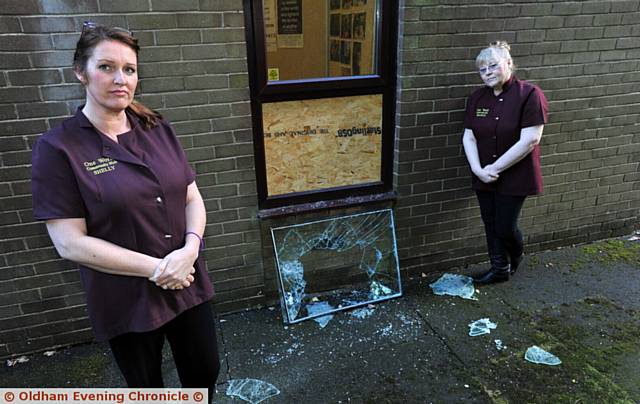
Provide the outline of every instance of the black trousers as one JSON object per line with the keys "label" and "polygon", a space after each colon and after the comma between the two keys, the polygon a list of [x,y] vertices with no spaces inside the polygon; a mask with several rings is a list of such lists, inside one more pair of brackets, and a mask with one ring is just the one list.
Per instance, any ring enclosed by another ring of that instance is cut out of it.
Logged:
{"label": "black trousers", "polygon": [[130,388],[160,388],[164,387],[161,370],[162,353],[165,337],[169,342],[181,384],[185,388],[209,388],[209,401],[211,401],[220,366],[215,326],[212,309],[209,302],[205,302],[182,313],[168,323],[153,331],[138,333],[132,332],[115,337],[108,341],[116,361],[127,383]]}
{"label": "black trousers", "polygon": [[495,192],[487,191],[476,191],[477,196],[485,229],[488,251],[492,265],[500,268],[504,268],[508,266],[509,262],[518,257],[523,253],[523,237],[521,232],[518,227],[518,219],[526,196],[516,196],[502,195]]}

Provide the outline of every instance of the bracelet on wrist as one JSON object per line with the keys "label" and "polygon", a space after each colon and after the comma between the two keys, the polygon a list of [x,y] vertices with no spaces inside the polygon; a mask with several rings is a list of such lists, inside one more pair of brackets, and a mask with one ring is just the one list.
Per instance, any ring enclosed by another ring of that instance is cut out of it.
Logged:
{"label": "bracelet on wrist", "polygon": [[185,238],[190,234],[196,236],[198,239],[200,243],[200,247],[199,249],[200,251],[204,250],[205,246],[203,238],[198,234],[194,232],[190,231],[189,231],[185,233]]}

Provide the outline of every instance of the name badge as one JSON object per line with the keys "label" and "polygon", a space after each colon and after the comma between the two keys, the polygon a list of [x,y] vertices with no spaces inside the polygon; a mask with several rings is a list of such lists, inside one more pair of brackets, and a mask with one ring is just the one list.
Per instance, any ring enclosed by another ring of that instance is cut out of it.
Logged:
{"label": "name badge", "polygon": [[489,111],[489,109],[487,108],[480,108],[476,109],[476,117],[485,117],[488,115]]}
{"label": "name badge", "polygon": [[104,158],[99,158],[95,160],[83,162],[86,170],[90,172],[94,175],[99,175],[115,170],[118,161],[110,158],[106,158],[102,157]]}

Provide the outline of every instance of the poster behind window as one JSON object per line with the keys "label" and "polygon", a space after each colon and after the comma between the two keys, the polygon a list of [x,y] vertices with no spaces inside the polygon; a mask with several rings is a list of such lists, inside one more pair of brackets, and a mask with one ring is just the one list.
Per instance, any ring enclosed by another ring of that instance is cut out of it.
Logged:
{"label": "poster behind window", "polygon": [[265,43],[267,52],[275,52],[278,50],[277,45],[277,37],[276,22],[277,24],[275,1],[277,0],[263,0],[263,14],[265,30]]}
{"label": "poster behind window", "polygon": [[[380,1],[372,0],[354,0],[350,1],[338,0],[262,0],[264,9],[266,60],[268,69],[277,68],[280,73],[277,80],[272,76],[267,77],[267,82],[364,75],[372,75],[377,73],[377,66],[380,61],[376,60],[379,45],[377,35],[379,31],[377,18]],[[357,50],[359,59],[354,61],[351,55]],[[336,45],[335,41],[347,41]],[[359,49],[356,49],[355,41],[359,43]]]}
{"label": "poster behind window", "polygon": [[278,33],[277,42],[279,48],[304,48],[302,8],[302,0],[277,0],[277,29]]}

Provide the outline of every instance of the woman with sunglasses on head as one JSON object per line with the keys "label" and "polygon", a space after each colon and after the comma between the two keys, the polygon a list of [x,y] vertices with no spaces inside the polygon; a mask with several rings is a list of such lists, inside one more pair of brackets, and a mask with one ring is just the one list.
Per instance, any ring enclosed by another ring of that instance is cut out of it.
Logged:
{"label": "woman with sunglasses on head", "polygon": [[518,227],[518,219],[525,197],[542,193],[543,189],[539,145],[544,125],[547,121],[547,101],[542,91],[535,85],[518,79],[513,73],[515,69],[510,53],[510,47],[506,42],[497,41],[481,51],[475,61],[485,86],[472,94],[468,100],[464,123],[463,145],[472,173],[472,187],[476,193],[484,225],[491,268],[473,279],[477,284],[484,284],[507,281],[515,272],[523,258],[523,237]]}
{"label": "woman with sunglasses on head", "polygon": [[172,127],[159,114],[133,100],[138,80],[138,43],[131,33],[123,29],[86,23],[74,53],[73,71],[86,90],[86,100],[74,115],[40,137],[33,148],[32,180],[34,217],[45,222],[55,248],[62,257],[79,264],[81,279],[86,292],[88,312],[97,340],[107,340],[129,387],[163,387],[161,364],[164,339],[169,341],[182,385],[188,388],[208,388],[210,398],[220,369],[213,315],[210,304],[213,288],[203,261],[199,256],[206,219],[205,207],[195,181],[195,177]]}

